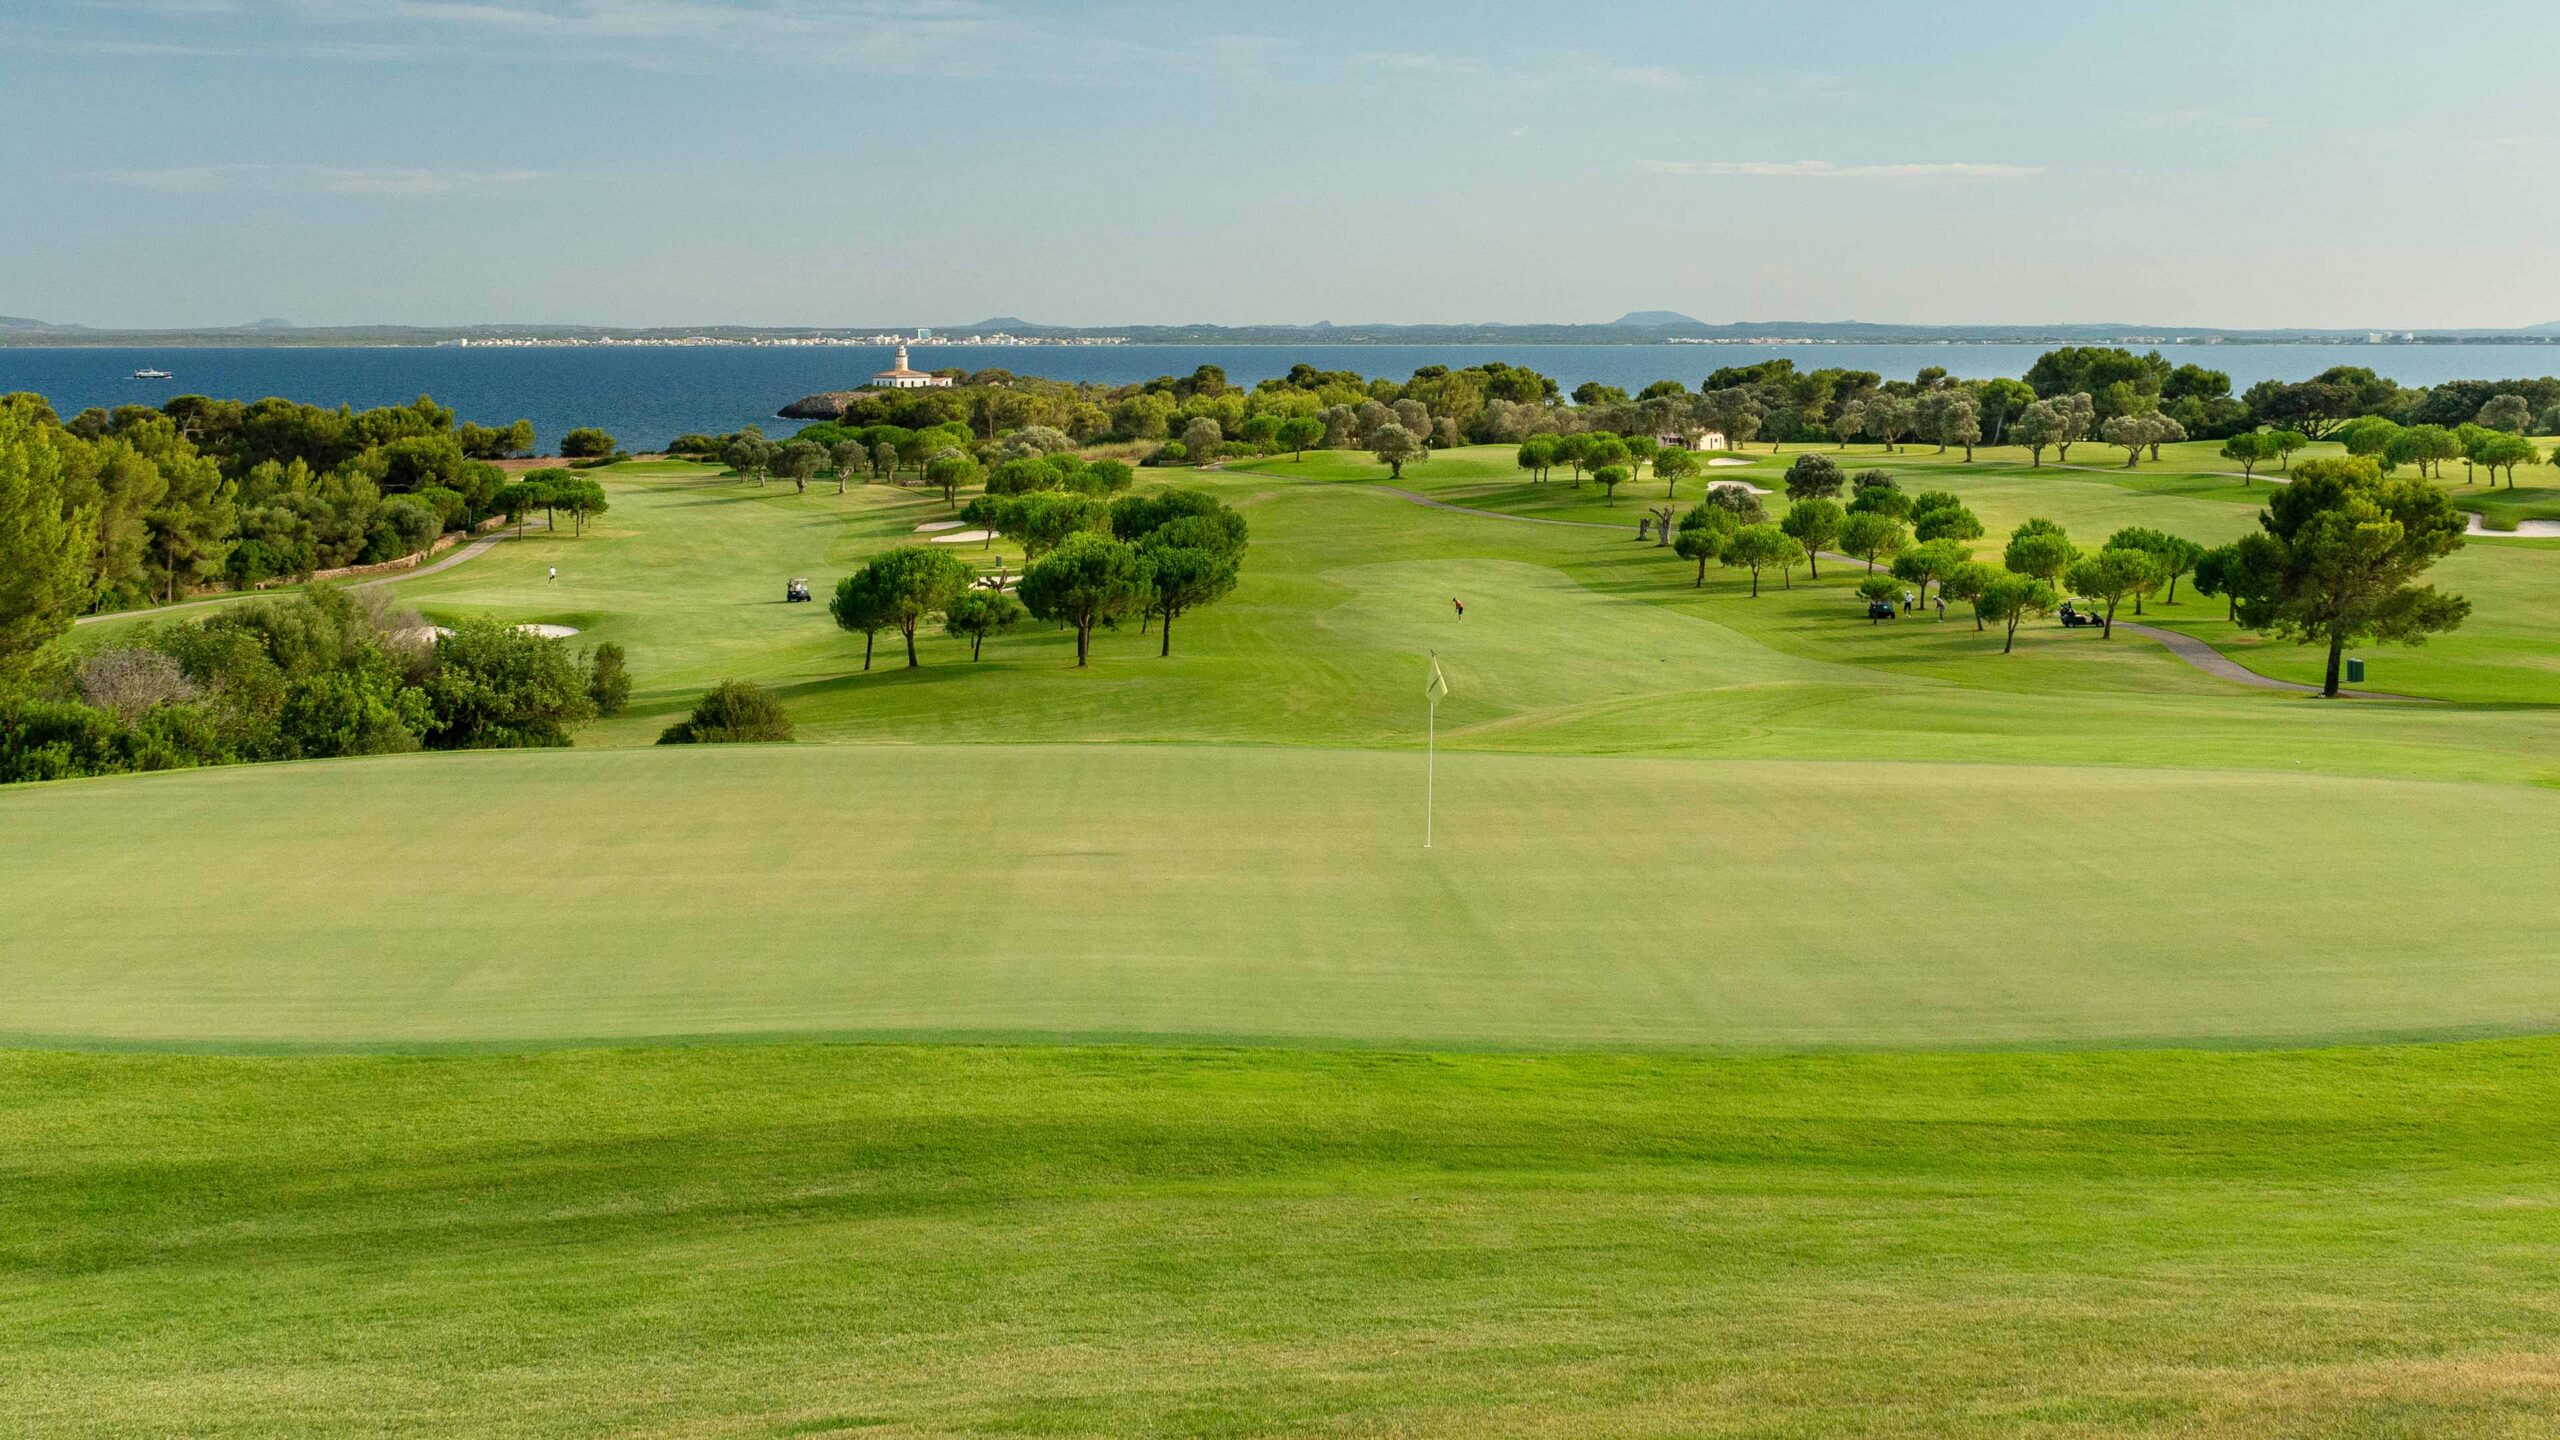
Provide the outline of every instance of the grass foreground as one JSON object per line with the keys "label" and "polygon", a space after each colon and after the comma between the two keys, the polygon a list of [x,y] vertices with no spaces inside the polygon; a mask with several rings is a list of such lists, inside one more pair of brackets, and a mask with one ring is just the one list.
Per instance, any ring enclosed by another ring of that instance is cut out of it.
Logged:
{"label": "grass foreground", "polygon": [[727,1047],[463,1057],[243,1059],[0,1055],[0,1402],[14,1434],[961,1435],[2526,1436],[2560,1426],[2559,1043],[2540,1040],[2308,1052],[1712,1058],[940,1047]]}

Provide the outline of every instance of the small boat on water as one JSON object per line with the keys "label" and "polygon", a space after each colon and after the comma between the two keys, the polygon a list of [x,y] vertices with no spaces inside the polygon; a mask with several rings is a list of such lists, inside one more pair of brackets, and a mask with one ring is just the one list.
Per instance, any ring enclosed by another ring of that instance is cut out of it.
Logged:
{"label": "small boat on water", "polygon": [[173,373],[164,370],[149,368],[145,368],[134,371],[129,378],[136,380],[165,380],[174,378]]}

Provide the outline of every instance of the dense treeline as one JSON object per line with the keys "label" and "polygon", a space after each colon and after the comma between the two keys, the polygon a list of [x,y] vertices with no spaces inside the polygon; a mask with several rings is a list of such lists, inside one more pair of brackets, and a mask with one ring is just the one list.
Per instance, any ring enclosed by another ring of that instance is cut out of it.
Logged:
{"label": "dense treeline", "polygon": [[186,395],[161,406],[86,410],[64,422],[39,395],[0,396],[0,426],[20,464],[45,473],[41,484],[79,542],[78,575],[68,608],[81,613],[168,602],[195,588],[254,583],[415,555],[447,530],[464,528],[498,512],[507,479],[491,461],[531,448],[530,422],[495,429],[456,422],[452,411],[423,397],[409,406],[329,410],[275,398],[246,403]]}
{"label": "dense treeline", "polygon": [[[1229,384],[1219,366],[1120,387],[1042,380],[993,369],[958,375],[951,389],[856,392],[842,398],[843,414],[799,434],[829,451],[848,442],[863,446],[862,470],[922,469],[943,447],[974,454],[1019,435],[1055,436],[1056,447],[1135,442],[1157,463],[1324,448],[1369,448],[1388,423],[1413,436],[1416,452],[1468,443],[1515,443],[1540,434],[1695,435],[1713,430],[1736,444],[1928,443],[1943,448],[2030,443],[2039,451],[2087,439],[2152,446],[2179,439],[2222,439],[2266,429],[2321,439],[2357,417],[2381,417],[2405,427],[2479,425],[2513,434],[2560,432],[2560,379],[2468,380],[2405,388],[2362,367],[2335,367],[2303,382],[2264,381],[2236,396],[2227,373],[2120,348],[2085,346],[2048,351],[2018,379],[1960,380],[1933,366],[1905,381],[1847,368],[1800,369],[1790,358],[1716,369],[1695,389],[1664,378],[1634,393],[1593,382],[1565,394],[1553,378],[1499,362],[1464,368],[1425,366],[1404,382],[1301,365],[1247,389]],[[729,437],[685,436],[685,452],[717,457]],[[2481,417],[2503,400],[2498,424]]]}

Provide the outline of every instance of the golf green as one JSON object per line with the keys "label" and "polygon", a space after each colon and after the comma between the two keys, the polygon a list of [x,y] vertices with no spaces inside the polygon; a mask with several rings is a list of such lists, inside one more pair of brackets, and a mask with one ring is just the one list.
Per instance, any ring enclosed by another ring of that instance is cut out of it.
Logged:
{"label": "golf green", "polygon": [[2531,886],[2441,884],[2432,856],[2544,854],[2560,841],[2560,794],[2549,789],[2231,772],[1442,753],[1434,849],[1422,848],[1423,754],[1245,746],[794,746],[399,757],[47,786],[0,793],[0,884],[20,922],[0,934],[0,987],[17,1037],[70,1042],[365,1045],[715,1035],[1154,1037],[1435,1046],[1864,1046],[2264,1042],[2535,1030],[2560,1019],[2560,921]]}

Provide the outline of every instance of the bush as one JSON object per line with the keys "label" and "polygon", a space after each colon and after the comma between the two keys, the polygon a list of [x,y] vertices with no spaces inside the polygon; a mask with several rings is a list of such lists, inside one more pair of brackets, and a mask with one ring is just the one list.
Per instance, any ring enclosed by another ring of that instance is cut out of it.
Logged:
{"label": "bush", "polygon": [[563,458],[576,459],[609,457],[615,453],[617,446],[615,437],[599,428],[581,427],[569,430],[561,439],[560,454]]}
{"label": "bush", "polygon": [[111,712],[126,723],[158,705],[190,703],[201,698],[202,690],[186,676],[175,657],[148,645],[109,646],[89,653],[77,663],[74,682],[80,699],[90,706]]}
{"label": "bush", "polygon": [[605,642],[596,647],[590,660],[587,693],[599,716],[618,715],[626,707],[631,687],[625,666],[625,651],[619,644]]}
{"label": "bush", "polygon": [[393,553],[382,558],[397,559],[422,551],[434,542],[446,527],[445,517],[430,504],[409,496],[395,496],[383,504],[377,524],[391,532]]}
{"label": "bush", "polygon": [[129,743],[123,727],[111,712],[72,701],[0,701],[0,783],[17,783],[121,772],[130,768]]}
{"label": "bush", "polygon": [[226,563],[226,575],[236,585],[245,588],[266,580],[297,572],[293,561],[263,539],[252,538],[242,540],[234,546]]}
{"label": "bush", "polygon": [[242,759],[228,750],[221,726],[206,707],[192,704],[163,705],[127,725],[111,711],[75,701],[0,699],[0,784],[182,768]]}
{"label": "bush", "polygon": [[671,726],[660,736],[659,744],[777,742],[792,740],[792,724],[777,697],[762,687],[743,680],[729,680],[711,689],[699,700],[688,718]]}
{"label": "bush", "polygon": [[425,686],[433,713],[428,745],[440,749],[568,746],[572,730],[596,714],[586,691],[589,679],[563,645],[487,618],[463,620],[436,647],[436,670]]}

